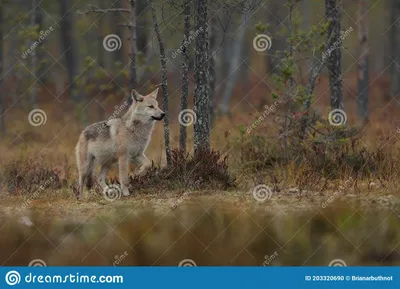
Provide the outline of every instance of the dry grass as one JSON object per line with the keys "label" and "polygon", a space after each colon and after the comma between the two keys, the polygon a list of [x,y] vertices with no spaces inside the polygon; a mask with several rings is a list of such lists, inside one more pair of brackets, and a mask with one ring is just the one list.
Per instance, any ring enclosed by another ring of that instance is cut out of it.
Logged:
{"label": "dry grass", "polygon": [[[259,115],[252,110],[262,111],[262,104],[252,107],[240,106],[242,97],[233,100],[234,116],[219,116],[212,133],[212,148],[222,153],[217,158],[209,157],[198,160],[188,157],[176,156],[175,170],[165,169],[162,125],[157,123],[147,154],[156,167],[146,178],[132,180],[131,186],[132,196],[109,202],[96,190],[86,192],[84,201],[78,202],[73,193],[76,177],[74,149],[79,134],[83,127],[76,116],[76,110],[67,102],[61,107],[45,101],[41,107],[47,114],[47,124],[37,127],[29,126],[27,114],[19,110],[7,113],[9,134],[0,143],[1,156],[0,183],[1,218],[0,254],[2,265],[26,265],[32,259],[41,258],[51,265],[112,265],[118,256],[129,253],[119,265],[177,265],[181,259],[190,258],[200,265],[263,265],[265,255],[271,256],[276,251],[279,256],[270,263],[276,265],[324,265],[333,259],[340,258],[353,265],[399,264],[399,256],[394,247],[400,240],[396,219],[399,211],[399,146],[396,133],[396,119],[391,106],[371,96],[371,122],[355,145],[351,140],[340,144],[311,141],[299,151],[296,143],[283,155],[281,142],[275,137],[279,131],[272,114],[250,135],[242,136],[238,127],[251,125]],[[171,139],[173,148],[178,147],[177,103],[171,102]],[[252,194],[254,187],[263,184],[270,186],[272,194],[268,200],[257,203]],[[314,106],[324,115],[327,99],[322,78],[316,92],[320,96]],[[264,88],[260,87],[248,96],[248,102],[257,103]],[[32,227],[19,223],[25,216],[33,222]],[[93,107],[89,107],[92,122],[98,121]],[[346,106],[354,112],[354,104],[348,96]],[[189,132],[188,148],[193,147],[191,126]],[[114,169],[109,175],[109,180],[116,180],[117,174]],[[348,113],[350,125],[355,123],[354,117]],[[371,90],[376,94],[377,88]]]}

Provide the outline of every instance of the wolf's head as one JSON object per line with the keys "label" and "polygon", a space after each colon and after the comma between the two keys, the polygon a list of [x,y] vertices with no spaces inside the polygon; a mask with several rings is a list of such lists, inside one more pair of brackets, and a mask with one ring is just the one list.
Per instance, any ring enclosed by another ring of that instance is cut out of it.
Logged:
{"label": "wolf's head", "polygon": [[156,99],[159,89],[157,89],[148,95],[141,95],[136,91],[132,89],[131,95],[133,103],[131,107],[128,112],[131,118],[139,121],[143,123],[148,123],[156,120],[159,121],[163,119],[166,114],[159,108],[158,103]]}

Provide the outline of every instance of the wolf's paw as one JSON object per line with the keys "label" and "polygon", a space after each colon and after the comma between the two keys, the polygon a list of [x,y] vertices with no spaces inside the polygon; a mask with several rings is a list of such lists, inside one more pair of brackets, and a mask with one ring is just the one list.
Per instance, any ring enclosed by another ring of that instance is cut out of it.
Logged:
{"label": "wolf's paw", "polygon": [[130,194],[128,189],[124,189],[122,192],[123,196],[127,197],[127,196],[131,195]]}

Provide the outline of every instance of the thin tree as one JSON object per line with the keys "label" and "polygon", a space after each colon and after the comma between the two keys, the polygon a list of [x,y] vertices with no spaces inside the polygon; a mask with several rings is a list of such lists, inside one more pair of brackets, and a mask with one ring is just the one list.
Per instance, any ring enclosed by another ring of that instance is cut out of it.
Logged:
{"label": "thin tree", "polygon": [[391,59],[392,63],[391,76],[391,97],[395,97],[397,98],[400,94],[400,21],[398,20],[400,16],[400,0],[391,0],[392,4],[392,10],[391,14],[392,14],[391,18],[393,21],[391,24],[391,34],[390,32],[391,38],[391,54],[394,59]]}
{"label": "thin tree", "polygon": [[[3,83],[3,65],[4,61],[3,56],[3,47],[4,43],[3,38],[3,25],[0,25],[0,114],[1,128],[2,136],[4,137],[6,133],[5,116],[5,106],[4,108],[5,102],[5,94],[3,88],[2,81]],[[3,5],[1,1],[0,4],[0,23],[2,24],[4,23],[3,14]]]}
{"label": "thin tree", "polygon": [[130,30],[130,50],[129,54],[130,66],[130,91],[137,88],[137,76],[136,57],[137,53],[136,40],[137,40],[136,33],[136,0],[129,0],[130,8],[129,28]]}
{"label": "thin tree", "polygon": [[267,18],[270,25],[271,36],[273,43],[269,50],[268,59],[268,73],[275,73],[280,65],[280,61],[283,56],[283,52],[285,49],[285,36],[281,35],[282,23],[286,17],[285,13],[286,9],[282,3],[282,0],[269,0],[267,3]]}
{"label": "thin tree", "polygon": [[341,14],[340,10],[340,6],[337,2],[337,0],[325,0],[325,12],[326,18],[330,24],[328,28],[327,35],[328,42],[327,46],[334,50],[327,56],[327,66],[329,73],[330,97],[331,110],[338,109],[344,110],[344,102],[342,90],[341,65],[341,51],[340,26]]}
{"label": "thin tree", "polygon": [[[190,27],[191,9],[190,5],[192,0],[185,0],[184,5],[184,35],[182,47],[183,47],[182,54],[182,62],[181,66],[182,70],[182,77],[181,100],[181,106],[180,108],[182,112],[187,109],[188,105],[189,81],[189,64],[190,60],[189,45]],[[180,133],[179,142],[180,150],[186,152],[187,131],[187,127],[180,123]]]}
{"label": "thin tree", "polygon": [[169,134],[169,128],[168,105],[168,101],[167,78],[167,68],[166,64],[167,64],[164,47],[164,42],[162,38],[158,23],[155,9],[152,0],[147,0],[150,7],[153,21],[154,28],[157,38],[159,45],[160,56],[161,66],[162,82],[161,84],[162,88],[163,100],[162,104],[163,110],[166,114],[163,120],[164,122],[164,137],[167,163],[168,167],[172,163],[171,154]]}
{"label": "thin tree", "polygon": [[209,41],[208,43],[209,47],[208,49],[210,53],[209,60],[209,85],[210,93],[209,91],[210,103],[210,118],[211,126],[213,125],[215,118],[215,109],[214,111],[216,101],[215,100],[216,75],[216,56],[218,48],[217,45],[217,33],[216,29],[217,21],[217,15],[213,15],[211,18],[211,24],[209,27]]}
{"label": "thin tree", "polygon": [[77,63],[76,52],[75,41],[73,41],[73,22],[71,10],[71,0],[60,0],[60,12],[61,16],[60,25],[60,31],[62,52],[60,53],[64,54],[65,58],[66,67],[68,72],[68,87],[69,95],[73,101],[79,101],[79,97],[75,95],[75,88],[74,77],[76,76],[77,68]]}
{"label": "thin tree", "polygon": [[[30,62],[31,79],[32,83],[30,90],[30,104],[32,109],[37,106],[36,105],[37,84],[37,80],[38,75],[37,70],[37,53],[36,49],[33,49],[31,53],[29,58]],[[30,44],[34,45],[34,44],[36,40],[36,35],[37,29],[36,25],[38,9],[37,0],[32,0],[31,3],[32,7],[31,18],[31,29],[35,32],[34,34],[34,38],[32,38],[32,42]]]}
{"label": "thin tree", "polygon": [[209,54],[207,50],[208,46],[207,44],[208,40],[207,17],[207,0],[195,0],[195,30],[198,34],[195,40],[195,69],[194,73],[195,79],[194,107],[194,111],[197,117],[197,120],[194,125],[194,148],[195,154],[210,150],[210,106],[208,74],[209,74],[208,57]]}
{"label": "thin tree", "polygon": [[369,78],[368,73],[369,69],[368,36],[368,26],[367,17],[368,9],[367,4],[365,0],[358,0],[359,9],[358,10],[358,39],[359,43],[358,52],[359,57],[358,66],[358,115],[361,122],[366,123],[368,122],[368,117],[369,111],[368,107],[369,101]]}
{"label": "thin tree", "polygon": [[244,43],[246,27],[247,15],[243,14],[240,22],[239,27],[236,31],[238,31],[237,40],[233,44],[232,53],[232,57],[230,61],[230,66],[229,71],[230,75],[228,77],[223,96],[222,95],[222,100],[219,106],[219,109],[222,114],[228,114],[229,110],[229,103],[231,98],[238,74],[238,68],[240,65],[240,56],[242,48]]}

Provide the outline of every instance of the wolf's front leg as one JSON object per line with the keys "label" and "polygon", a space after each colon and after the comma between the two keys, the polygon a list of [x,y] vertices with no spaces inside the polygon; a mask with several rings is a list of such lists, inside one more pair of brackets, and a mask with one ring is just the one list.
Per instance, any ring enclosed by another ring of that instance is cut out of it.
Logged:
{"label": "wolf's front leg", "polygon": [[136,175],[134,176],[139,176],[141,177],[145,175],[147,171],[151,166],[152,164],[150,160],[143,154],[136,158],[136,160],[141,166],[138,172],[134,174]]}
{"label": "wolf's front leg", "polygon": [[120,155],[118,160],[119,168],[119,177],[121,185],[122,190],[122,194],[125,196],[129,196],[129,189],[128,191],[129,181],[128,171],[129,163],[129,159],[127,155],[128,154],[124,154]]}

